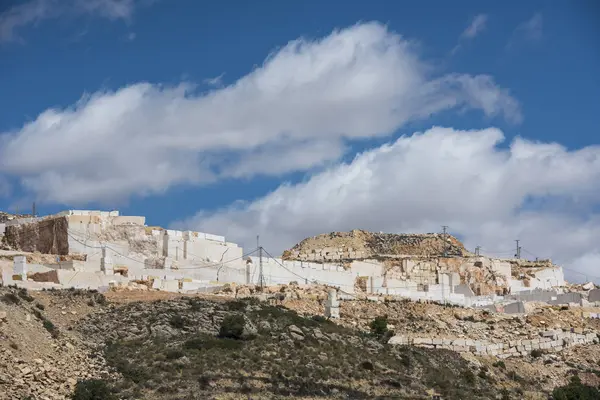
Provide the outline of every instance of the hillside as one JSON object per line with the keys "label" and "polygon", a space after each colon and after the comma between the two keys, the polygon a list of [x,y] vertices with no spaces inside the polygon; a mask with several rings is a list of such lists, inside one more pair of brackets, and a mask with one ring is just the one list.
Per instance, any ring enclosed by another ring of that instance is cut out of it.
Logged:
{"label": "hillside", "polygon": [[[191,298],[150,303],[132,303],[106,314],[92,315],[80,322],[78,329],[97,343],[107,343],[105,359],[123,375],[117,385],[120,395],[136,396],[151,399],[176,398],[245,398],[268,399],[289,396],[296,398],[313,398],[317,397],[367,399],[400,396],[404,398],[425,398],[427,389],[436,388],[450,398],[473,399],[494,398],[494,390],[489,381],[475,377],[466,361],[453,352],[384,345],[372,337],[318,318],[305,318],[287,309],[246,301],[217,302]],[[223,321],[236,317],[244,324],[242,340],[218,337]]]}
{"label": "hillside", "polygon": [[[6,287],[0,290],[0,399],[63,399],[88,388],[107,389],[104,399],[273,399],[288,398],[313,399],[321,398],[344,399],[429,399],[431,390],[436,390],[446,399],[542,399],[556,385],[563,384],[576,373],[586,383],[598,385],[600,355],[595,347],[575,347],[560,354],[501,362],[497,358],[475,357],[446,350],[384,344],[392,333],[372,334],[366,324],[376,316],[390,315],[399,332],[432,332],[451,329],[464,332],[474,329],[484,314],[435,305],[394,303],[353,302],[343,307],[341,324],[335,324],[319,316],[321,307],[316,300],[289,299],[282,303],[299,311],[249,299],[243,300],[221,297],[178,296],[159,292],[110,292],[105,295],[79,290],[28,292]],[[502,330],[524,329],[524,325],[536,325],[534,318],[508,323]],[[564,321],[576,319],[565,313]]]}

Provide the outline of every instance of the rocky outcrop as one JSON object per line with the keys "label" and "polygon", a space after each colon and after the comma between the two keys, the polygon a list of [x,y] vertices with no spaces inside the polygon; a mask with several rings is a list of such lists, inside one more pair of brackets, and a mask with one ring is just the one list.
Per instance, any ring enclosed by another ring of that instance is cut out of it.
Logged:
{"label": "rocky outcrop", "polygon": [[395,336],[390,339],[389,344],[402,345],[412,345],[421,347],[452,350],[458,352],[470,352],[477,355],[495,356],[499,358],[520,357],[526,357],[532,354],[555,353],[575,345],[598,344],[599,338],[597,333],[590,330],[584,333],[583,330],[576,331],[551,330],[540,332],[538,338],[508,340],[502,341],[476,340],[460,338],[455,339],[435,337],[410,337],[402,335]]}
{"label": "rocky outcrop", "polygon": [[355,230],[348,232],[334,232],[313,237],[304,240],[283,254],[283,259],[296,260],[325,261],[361,259],[382,256],[411,256],[426,257],[453,256],[465,256],[469,254],[459,240],[452,236],[434,233],[424,234],[408,234],[374,233],[361,230]]}

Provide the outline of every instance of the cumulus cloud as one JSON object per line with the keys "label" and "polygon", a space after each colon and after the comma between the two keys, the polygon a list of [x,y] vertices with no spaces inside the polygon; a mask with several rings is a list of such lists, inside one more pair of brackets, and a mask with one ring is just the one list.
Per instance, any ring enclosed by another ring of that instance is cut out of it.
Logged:
{"label": "cumulus cloud", "polygon": [[483,248],[482,252],[494,256],[513,257],[514,239],[520,239],[525,255],[530,257],[551,258],[569,268],[566,275],[573,280],[582,280],[585,274],[598,276],[600,245],[597,240],[600,234],[600,214],[593,211],[600,203],[600,146],[592,146],[571,152],[558,144],[533,142],[520,138],[515,138],[507,149],[499,146],[504,140],[503,132],[494,128],[478,131],[459,131],[447,128],[435,127],[425,132],[403,137],[394,142],[360,154],[352,162],[335,166],[313,176],[306,182],[294,185],[285,184],[262,198],[250,203],[239,202],[216,212],[202,212],[173,226],[223,234],[251,249],[258,233],[268,252],[279,253],[306,237],[322,233],[355,229],[391,232],[439,232],[442,225],[449,225],[452,233],[458,235],[472,251],[478,245]]}
{"label": "cumulus cloud", "polygon": [[[420,59],[411,44],[379,23],[366,23],[335,31],[319,40],[297,39],[269,55],[262,66],[228,86],[201,93],[192,85],[185,84],[175,87],[138,83],[110,92],[100,92],[85,96],[73,106],[63,109],[48,109],[18,130],[0,135],[0,171],[20,178],[22,184],[41,200],[62,203],[78,204],[90,201],[113,201],[135,194],[160,193],[177,184],[201,184],[228,177],[250,177],[257,174],[281,175],[293,171],[305,171],[337,159],[343,152],[347,141],[389,135],[409,121],[427,118],[433,114],[448,109],[480,109],[487,117],[499,116],[518,123],[521,117],[518,103],[490,77],[453,74],[432,77],[430,67]],[[285,161],[275,161],[275,155],[286,156]]]}
{"label": "cumulus cloud", "polygon": [[95,15],[113,20],[118,19],[129,19],[133,13],[135,5],[135,0],[31,0],[21,4],[17,5],[0,14],[0,43],[21,40],[17,34],[17,30],[25,26],[38,23],[44,20],[56,18],[65,15],[79,15],[84,14]]}
{"label": "cumulus cloud", "polygon": [[452,51],[452,53],[456,53],[462,46],[465,41],[473,39],[484,31],[487,23],[488,17],[486,14],[480,14],[475,16],[469,25],[462,33],[459,38],[459,42]]}

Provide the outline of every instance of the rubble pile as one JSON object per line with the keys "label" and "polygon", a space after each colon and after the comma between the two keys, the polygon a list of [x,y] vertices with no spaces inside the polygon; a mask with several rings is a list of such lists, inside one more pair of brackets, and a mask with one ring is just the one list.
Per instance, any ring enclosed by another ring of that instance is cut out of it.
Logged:
{"label": "rubble pile", "polygon": [[[375,317],[386,316],[395,333],[410,338],[422,337],[454,339],[487,340],[491,342],[503,342],[523,340],[533,340],[540,337],[540,332],[553,330],[580,335],[590,335],[600,331],[600,319],[582,319],[582,309],[569,309],[563,310],[559,307],[543,307],[523,315],[510,315],[490,312],[486,310],[446,307],[442,305],[389,300],[381,301],[368,300],[342,301],[340,308],[340,324],[366,331],[370,331],[370,324]],[[319,300],[301,299],[303,300],[289,299],[284,302],[285,306],[303,314],[322,314],[324,309],[323,302]]]}
{"label": "rubble pile", "polygon": [[294,260],[333,260],[360,259],[377,256],[406,256],[406,255],[427,257],[450,256],[464,256],[469,255],[461,242],[453,236],[434,233],[424,234],[407,234],[375,233],[362,230],[353,230],[349,232],[334,232],[327,234],[323,234],[305,239],[283,254],[283,259]]}
{"label": "rubble pile", "polygon": [[12,264],[15,256],[25,256],[28,264],[57,264],[61,262],[72,261],[86,261],[87,254],[56,255],[54,254],[46,254],[38,252],[32,252],[4,250],[0,250],[0,260],[4,260]]}
{"label": "rubble pile", "polygon": [[26,218],[30,218],[34,216],[33,215],[27,214],[13,214],[7,213],[3,211],[0,211],[0,223],[5,223],[14,219]]}
{"label": "rubble pile", "polygon": [[[0,400],[18,400],[26,398],[43,399],[64,399],[69,397],[78,381],[86,379],[110,378],[112,374],[108,372],[104,359],[99,355],[92,355],[79,336],[69,329],[71,322],[80,317],[85,310],[95,308],[88,305],[95,301],[93,296],[81,296],[75,300],[66,298],[60,299],[48,292],[35,294],[35,298],[27,292],[4,287],[0,289]],[[76,292],[68,292],[72,296]]]}
{"label": "rubble pile", "polygon": [[127,282],[118,282],[114,284],[109,286],[109,290],[113,292],[128,291],[148,291],[152,286],[151,281],[131,281]]}
{"label": "rubble pile", "polygon": [[368,246],[371,250],[373,254],[386,255],[404,255],[425,256],[429,257],[446,255],[451,256],[461,256],[465,255],[466,251],[462,243],[450,235],[445,235],[433,233],[425,234],[401,234],[379,233],[370,233],[368,240]]}
{"label": "rubble pile", "polygon": [[246,285],[226,284],[224,288],[214,292],[215,295],[236,298],[241,298],[254,297],[263,300],[276,300],[280,301],[303,300],[320,302],[327,299],[329,287],[325,285],[300,285],[296,283],[292,283],[288,285],[277,285],[260,287],[256,285]]}

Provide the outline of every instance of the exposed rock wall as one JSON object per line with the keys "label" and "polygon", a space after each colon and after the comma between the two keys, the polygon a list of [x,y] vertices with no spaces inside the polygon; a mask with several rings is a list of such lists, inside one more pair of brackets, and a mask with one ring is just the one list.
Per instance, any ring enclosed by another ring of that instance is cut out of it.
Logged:
{"label": "exposed rock wall", "polygon": [[69,255],[68,226],[68,222],[65,216],[47,219],[37,222],[17,225],[7,226],[4,238],[5,243],[13,249],[28,252],[37,252],[46,254]]}

